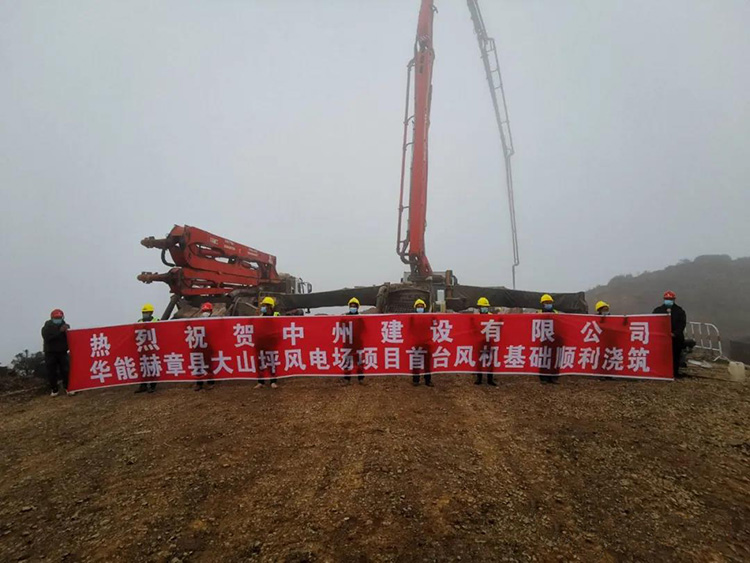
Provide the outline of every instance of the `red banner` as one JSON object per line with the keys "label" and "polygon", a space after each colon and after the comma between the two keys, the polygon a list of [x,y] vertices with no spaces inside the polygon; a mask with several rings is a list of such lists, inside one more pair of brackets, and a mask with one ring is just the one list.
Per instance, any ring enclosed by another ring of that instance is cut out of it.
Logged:
{"label": "red banner", "polygon": [[479,315],[475,314],[405,314],[389,315],[285,317],[221,317],[167,321],[68,331],[71,354],[70,390],[82,390],[146,382],[190,382],[212,380],[253,380],[271,378],[358,375],[373,376],[430,373],[490,373],[506,375],[580,375],[646,379],[672,379],[670,320],[667,315],[605,316],[550,314]]}

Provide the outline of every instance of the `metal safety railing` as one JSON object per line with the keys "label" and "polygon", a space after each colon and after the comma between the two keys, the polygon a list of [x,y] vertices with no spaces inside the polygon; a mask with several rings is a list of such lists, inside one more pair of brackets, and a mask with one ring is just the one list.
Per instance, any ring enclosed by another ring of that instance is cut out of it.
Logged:
{"label": "metal safety railing", "polygon": [[714,324],[701,322],[690,321],[685,331],[686,338],[692,338],[696,343],[696,348],[704,350],[716,355],[714,359],[723,358],[724,354],[719,330]]}

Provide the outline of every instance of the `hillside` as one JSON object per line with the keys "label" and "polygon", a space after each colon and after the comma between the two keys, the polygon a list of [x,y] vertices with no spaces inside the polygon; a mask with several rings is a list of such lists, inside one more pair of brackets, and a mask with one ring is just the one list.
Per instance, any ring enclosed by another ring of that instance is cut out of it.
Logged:
{"label": "hillside", "polygon": [[154,395],[134,395],[132,388],[88,392],[54,399],[37,392],[0,394],[0,443],[0,561],[131,562],[176,563],[257,562],[572,561],[710,561],[737,562],[750,560],[750,482],[748,478],[750,385],[694,378],[672,382],[603,381],[570,377],[558,386],[541,386],[534,377],[507,377],[495,388],[474,386],[466,376],[437,376],[435,388],[412,387],[406,378],[373,378],[360,385],[343,385],[337,380],[284,380],[276,392],[240,384],[218,384],[214,390],[197,393],[182,385],[161,385]]}
{"label": "hillside", "polygon": [[660,304],[663,292],[668,289],[674,290],[678,297],[678,303],[687,310],[688,320],[714,323],[721,332],[723,341],[736,340],[750,340],[750,257],[734,259],[726,255],[703,255],[692,261],[684,260],[677,264],[658,271],[646,272],[635,276],[629,275],[617,276],[607,284],[587,291],[587,300],[592,311],[596,302],[601,299],[611,304],[613,314],[633,314],[651,311]]}

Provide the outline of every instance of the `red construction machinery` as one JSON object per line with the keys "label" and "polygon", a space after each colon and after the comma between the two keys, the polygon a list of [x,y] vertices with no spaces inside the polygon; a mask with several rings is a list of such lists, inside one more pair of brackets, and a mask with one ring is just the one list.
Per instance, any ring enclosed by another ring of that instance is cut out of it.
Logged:
{"label": "red construction machinery", "polygon": [[[433,70],[435,55],[433,40],[434,0],[421,0],[413,57],[408,63],[397,234],[397,254],[411,269],[401,282],[316,293],[311,293],[311,286],[297,278],[277,273],[275,257],[192,227],[175,227],[165,239],[146,238],[141,242],[145,247],[162,249],[162,261],[172,269],[164,274],[144,273],[137,277],[143,282],[163,281],[169,285],[173,296],[163,318],[168,318],[175,306],[192,305],[206,299],[225,302],[227,314],[252,314],[260,296],[271,295],[277,298],[277,310],[296,313],[314,308],[345,305],[351,297],[357,297],[363,305],[372,305],[377,312],[409,312],[416,297],[424,299],[432,310],[460,311],[472,307],[480,296],[487,297],[494,306],[513,308],[537,308],[541,293],[515,290],[516,272],[519,261],[511,160],[514,150],[495,41],[488,36],[477,0],[467,0],[487,79],[503,155],[513,254],[512,273],[513,289],[459,285],[451,270],[433,271],[425,250],[428,173],[428,148]],[[554,294],[556,307],[559,311],[586,313],[588,308],[583,293],[565,294]],[[168,250],[173,261],[165,260]]]}
{"label": "red construction machinery", "polygon": [[[258,292],[287,294],[306,293],[311,292],[311,285],[293,276],[278,273],[276,267],[276,257],[255,249],[191,226],[175,226],[165,238],[146,237],[140,243],[147,248],[161,248],[162,263],[171,269],[165,273],[142,272],[137,279],[145,283],[160,282],[167,283],[172,294],[169,304],[161,318],[169,318],[175,306],[196,308],[206,301],[216,301],[224,304],[228,313],[236,308],[241,298],[257,297]],[[166,259],[168,252],[171,260]]]}

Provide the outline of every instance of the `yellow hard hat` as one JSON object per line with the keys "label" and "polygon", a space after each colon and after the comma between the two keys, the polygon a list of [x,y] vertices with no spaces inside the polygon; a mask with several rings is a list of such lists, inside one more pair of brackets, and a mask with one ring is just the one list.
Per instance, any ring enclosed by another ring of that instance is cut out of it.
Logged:
{"label": "yellow hard hat", "polygon": [[360,305],[360,301],[355,297],[353,297],[349,300],[348,305],[350,306],[353,304],[357,305],[358,308]]}
{"label": "yellow hard hat", "polygon": [[270,305],[271,307],[275,307],[275,300],[273,297],[267,296],[265,297],[264,297],[261,303],[261,305]]}
{"label": "yellow hard hat", "polygon": [[144,313],[153,313],[154,311],[154,307],[151,303],[147,303],[143,305],[141,312]]}
{"label": "yellow hard hat", "polygon": [[541,303],[552,303],[555,301],[554,300],[550,294],[545,294],[541,297],[540,302]]}
{"label": "yellow hard hat", "polygon": [[489,300],[485,297],[480,297],[477,302],[477,306],[482,307],[488,307],[491,305],[490,304]]}
{"label": "yellow hard hat", "polygon": [[420,298],[418,298],[414,303],[414,308],[415,308],[421,305],[421,306],[426,307],[426,305],[425,301]]}
{"label": "yellow hard hat", "polygon": [[597,312],[602,308],[607,307],[605,308],[610,308],[610,306],[609,304],[601,300],[596,303],[595,309]]}

